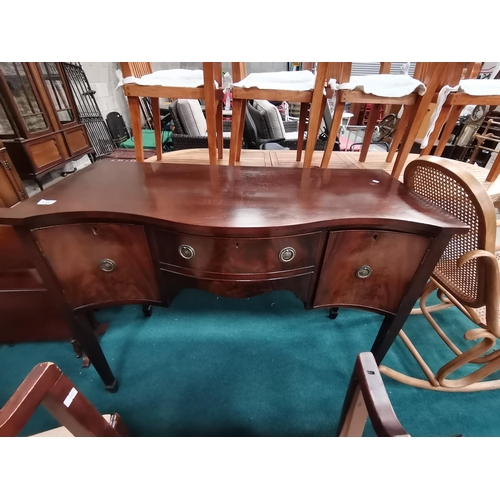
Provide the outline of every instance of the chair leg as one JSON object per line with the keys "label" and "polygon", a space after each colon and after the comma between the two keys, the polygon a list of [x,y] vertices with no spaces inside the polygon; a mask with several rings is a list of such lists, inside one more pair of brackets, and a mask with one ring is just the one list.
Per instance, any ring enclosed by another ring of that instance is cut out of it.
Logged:
{"label": "chair leg", "polygon": [[321,168],[327,168],[334,148],[335,142],[342,118],[343,112],[345,107],[345,103],[337,99],[334,114],[328,139],[322,159],[321,164]]}
{"label": "chair leg", "polygon": [[404,110],[400,120],[397,122],[396,129],[393,139],[390,146],[386,160],[387,164],[392,162],[400,144],[409,122],[411,124],[412,116],[414,110],[414,106],[406,106]]}
{"label": "chair leg", "polygon": [[500,174],[500,152],[499,154],[498,152],[495,160],[487,176],[486,181],[493,182],[497,179],[499,174]]}
{"label": "chair leg", "polygon": [[211,165],[215,165],[217,161],[217,115],[214,82],[214,72],[213,63],[205,63],[203,66],[205,105],[205,109],[208,139],[209,161]]}
{"label": "chair leg", "polygon": [[242,146],[242,137],[238,136],[241,128],[242,115],[241,111],[246,101],[239,99],[234,99],[233,102],[232,125],[230,147],[229,166],[235,166],[237,159],[240,156],[239,152]]}
{"label": "chair leg", "polygon": [[142,132],[141,113],[139,97],[129,96],[128,99],[131,121],[132,131],[134,143],[134,148],[137,162],[143,162],[144,158],[143,143]]}
{"label": "chair leg", "polygon": [[391,175],[396,178],[399,178],[418,133],[420,127],[427,112],[428,106],[432,99],[432,92],[427,92],[423,96],[419,96],[415,105],[414,113],[412,113],[413,117],[406,128],[402,143],[392,170]]}
{"label": "chair leg", "polygon": [[324,96],[324,83],[329,75],[328,74],[328,69],[329,65],[326,63],[319,63],[318,65],[315,85],[312,96],[309,114],[309,121],[305,153],[303,167],[306,168],[310,168],[312,164],[312,159],[316,144],[317,137],[319,133],[322,118],[326,103],[326,99]]}
{"label": "chair leg", "polygon": [[435,152],[433,156],[441,156],[445,148],[457,121],[460,114],[463,108],[462,106],[453,106],[449,113],[448,117]]}
{"label": "chair leg", "polygon": [[430,155],[435,142],[438,138],[440,133],[448,118],[449,113],[450,113],[452,106],[448,105],[444,105],[439,115],[435,125],[434,129],[429,138],[427,146],[421,151],[421,155]]}
{"label": "chair leg", "polygon": [[160,109],[159,98],[155,97],[151,98],[151,102],[153,117],[153,121],[155,140],[155,146],[157,157],[157,161],[161,161],[163,152],[162,145],[162,137],[161,122]]}
{"label": "chair leg", "polygon": [[366,159],[370,144],[372,141],[373,134],[375,129],[382,105],[378,104],[372,106],[367,124],[359,158],[359,161],[362,162],[366,161]]}
{"label": "chair leg", "polygon": [[303,147],[304,139],[304,135],[306,127],[306,121],[308,113],[309,107],[309,103],[303,102],[302,104],[301,102],[299,121],[297,146],[296,161],[300,161],[301,159]]}
{"label": "chair leg", "polygon": [[219,100],[217,103],[217,113],[216,117],[217,131],[217,141],[218,159],[223,159],[223,150],[224,146],[223,135],[223,101]]}
{"label": "chair leg", "polygon": [[237,152],[236,161],[239,162],[241,158],[241,154],[243,141],[244,131],[245,120],[247,100],[243,100],[242,105],[240,111],[240,117],[238,135],[238,148]]}

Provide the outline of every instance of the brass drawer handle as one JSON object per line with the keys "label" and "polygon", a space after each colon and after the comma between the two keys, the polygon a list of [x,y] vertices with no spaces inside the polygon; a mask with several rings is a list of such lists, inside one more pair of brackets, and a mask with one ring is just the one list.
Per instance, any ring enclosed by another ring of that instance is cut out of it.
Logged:
{"label": "brass drawer handle", "polygon": [[290,247],[285,247],[287,248],[284,248],[280,251],[279,258],[282,262],[286,263],[291,262],[294,258],[296,254],[296,252],[294,248]]}
{"label": "brass drawer handle", "polygon": [[372,272],[372,268],[370,266],[366,265],[362,265],[356,269],[355,274],[356,278],[364,279],[369,277],[370,276]]}
{"label": "brass drawer handle", "polygon": [[107,272],[111,272],[115,270],[116,268],[116,264],[113,260],[109,259],[103,259],[99,261],[99,266],[102,271]]}
{"label": "brass drawer handle", "polygon": [[182,257],[187,260],[191,259],[195,256],[195,252],[194,248],[188,245],[181,245],[179,248],[179,252],[181,256]]}

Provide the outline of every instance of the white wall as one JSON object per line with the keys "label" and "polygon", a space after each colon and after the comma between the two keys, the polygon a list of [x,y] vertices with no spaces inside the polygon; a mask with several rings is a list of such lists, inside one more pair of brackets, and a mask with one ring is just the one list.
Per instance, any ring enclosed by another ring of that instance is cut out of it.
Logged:
{"label": "white wall", "polygon": [[116,71],[119,67],[119,63],[115,62],[81,62],[82,66],[92,89],[96,91],[95,97],[103,118],[106,119],[106,115],[110,112],[115,111],[119,113],[124,117],[125,122],[129,127],[130,123],[128,105],[121,88],[116,89],[118,81],[116,75]]}

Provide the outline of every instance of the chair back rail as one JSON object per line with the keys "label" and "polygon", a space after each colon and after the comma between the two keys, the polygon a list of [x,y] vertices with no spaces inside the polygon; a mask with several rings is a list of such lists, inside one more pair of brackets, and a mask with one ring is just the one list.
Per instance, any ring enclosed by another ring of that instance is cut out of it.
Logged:
{"label": "chair back rail", "polygon": [[153,71],[151,62],[120,62],[122,73],[124,78],[132,76],[139,78],[152,73]]}

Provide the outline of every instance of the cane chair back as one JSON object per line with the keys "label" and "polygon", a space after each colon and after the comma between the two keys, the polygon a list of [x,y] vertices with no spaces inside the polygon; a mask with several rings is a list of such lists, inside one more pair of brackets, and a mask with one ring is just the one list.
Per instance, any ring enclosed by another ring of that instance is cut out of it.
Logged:
{"label": "cane chair back", "polygon": [[473,259],[460,266],[456,265],[458,261],[467,251],[484,250],[495,254],[496,220],[495,209],[490,198],[480,183],[457,162],[437,157],[423,156],[407,165],[404,175],[404,183],[413,191],[433,204],[445,210],[468,225],[470,229],[467,233],[453,236],[433,273],[433,278],[446,290],[452,293],[455,298],[465,306],[475,308],[484,307],[488,290],[483,286],[487,263],[482,259]]}

